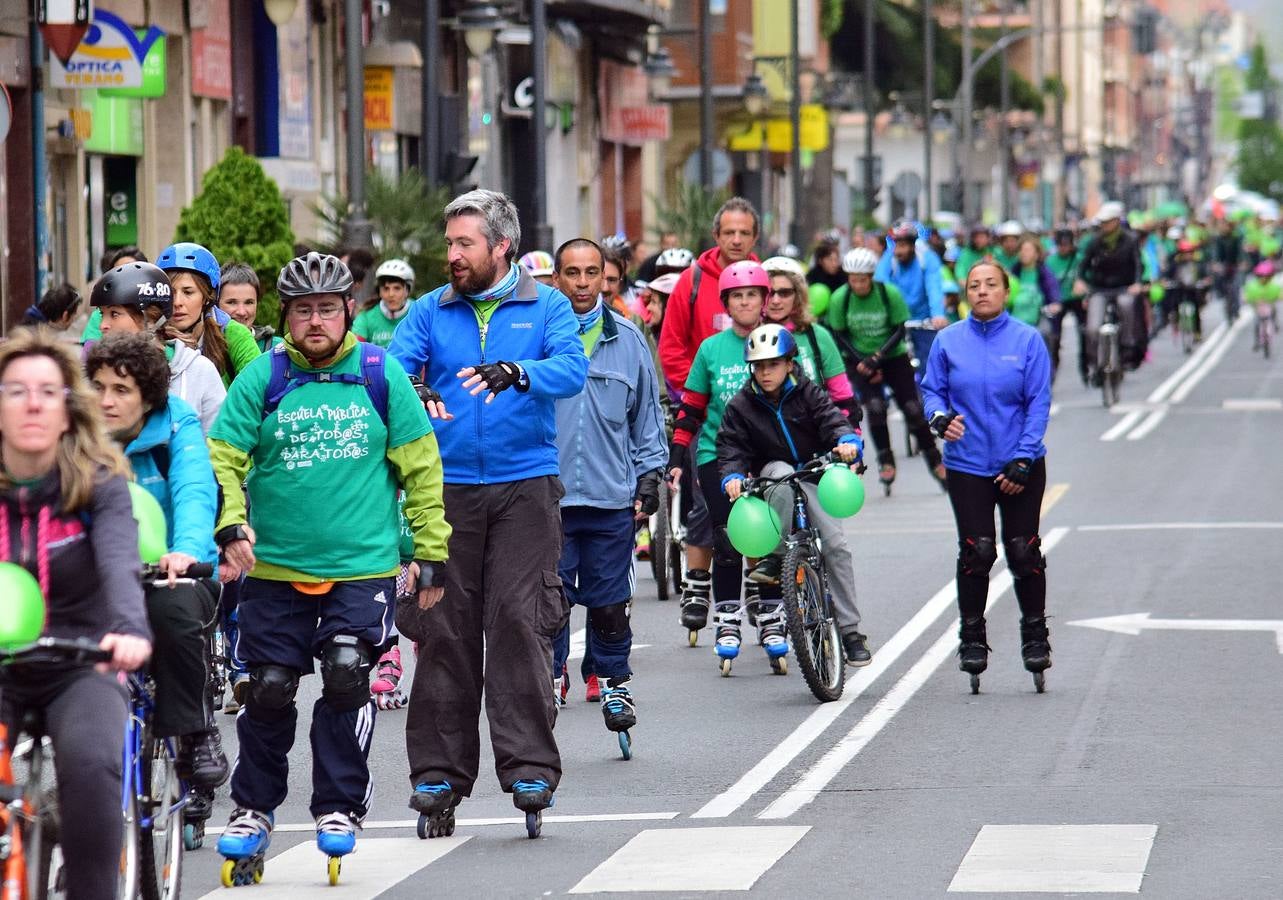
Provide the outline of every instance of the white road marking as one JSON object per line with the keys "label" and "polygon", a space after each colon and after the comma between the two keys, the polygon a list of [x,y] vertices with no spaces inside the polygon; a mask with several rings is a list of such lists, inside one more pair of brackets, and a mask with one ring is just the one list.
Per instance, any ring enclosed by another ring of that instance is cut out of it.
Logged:
{"label": "white road marking", "polygon": [[740,826],[645,830],[634,837],[570,889],[571,895],[605,892],[655,892],[746,891],[810,830],[810,826]]}
{"label": "white road marking", "polygon": [[1270,530],[1283,529],[1283,522],[1259,521],[1244,521],[1240,522],[1167,522],[1089,525],[1077,526],[1076,530],[1086,532],[1144,531],[1151,530]]}
{"label": "white road marking", "polygon": [[[339,882],[344,900],[362,900],[376,897],[466,842],[470,838],[455,836],[424,841],[414,838],[387,838],[358,840],[357,852],[344,859]],[[301,896],[314,896],[328,888],[326,857],[311,842],[295,846],[266,860],[263,882],[251,889],[253,900],[296,900]],[[203,895],[202,900],[229,897],[223,887]]]}
{"label": "white road marking", "polygon": [[1027,892],[1061,893],[1106,892],[1139,893],[1157,829],[1156,825],[985,825],[978,834],[948,888],[950,892]]}
{"label": "white road marking", "polygon": [[1170,398],[1172,403],[1181,403],[1221,360],[1233,345],[1235,336],[1250,324],[1250,318],[1241,316],[1226,333],[1223,339],[1219,341],[1212,350],[1208,352],[1198,367],[1190,373],[1189,377],[1174,390]]}
{"label": "white road marking", "polygon": [[[571,634],[567,662],[581,660],[585,652],[586,640],[585,633],[586,629],[579,629]],[[633,644],[630,652],[650,647],[652,645],[640,644]]]}
{"label": "white road marking", "polygon": [[1283,400],[1270,398],[1249,398],[1245,399],[1227,399],[1222,402],[1222,409],[1229,411],[1283,411]]}
{"label": "white road marking", "polygon": [[1100,436],[1100,441],[1113,441],[1119,439],[1139,421],[1147,413],[1142,409],[1136,409],[1127,413],[1116,423]]}
{"label": "white road marking", "polygon": [[1153,431],[1164,420],[1170,408],[1165,405],[1150,413],[1148,417],[1135,428],[1126,438],[1130,441],[1134,441],[1141,440]]}
{"label": "white road marking", "polygon": [[[768,819],[787,818],[815,799],[833,779],[899,712],[957,646],[956,626],[952,623],[910,669],[838,743],[827,752],[788,789],[762,811],[757,818]],[[991,580],[988,608],[992,607],[1012,585],[1010,570],[1004,570]],[[1069,528],[1055,528],[1043,538],[1042,548],[1050,552],[1069,532]],[[949,585],[950,600],[954,600],[953,585]]]}
{"label": "white road marking", "polygon": [[1280,654],[1283,654],[1283,620],[1234,620],[1212,619],[1153,619],[1148,612],[1136,613],[1072,621],[1067,624],[1083,627],[1088,627],[1121,634],[1138,635],[1144,630],[1215,631],[1265,631],[1274,633]]}
{"label": "white road marking", "polygon": [[1153,390],[1147,399],[1149,403],[1160,403],[1166,401],[1180,384],[1203,360],[1220,341],[1224,339],[1227,331],[1226,324],[1222,321],[1212,332],[1201,346],[1197,348],[1192,355],[1157,387]]}
{"label": "white road marking", "polygon": [[[653,821],[665,821],[677,818],[680,813],[674,812],[592,814],[572,815],[543,814],[543,822],[553,824],[574,824],[608,822]],[[458,828],[517,825],[524,825],[525,819],[523,814],[507,817],[477,818],[457,818],[456,823]],[[365,821],[363,831],[413,829],[417,826],[417,819],[397,820]],[[274,833],[309,833],[315,830],[314,822],[277,824],[274,828]],[[224,831],[224,827],[207,827],[206,835],[219,835]]]}
{"label": "white road marking", "polygon": [[1040,510],[1040,515],[1045,517],[1050,510],[1064,497],[1070,487],[1070,483],[1054,483],[1046,487]]}

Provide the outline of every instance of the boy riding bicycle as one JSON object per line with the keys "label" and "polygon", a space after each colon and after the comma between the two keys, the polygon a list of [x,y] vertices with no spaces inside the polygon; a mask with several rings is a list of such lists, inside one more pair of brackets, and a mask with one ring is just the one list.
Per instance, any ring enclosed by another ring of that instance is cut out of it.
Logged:
{"label": "boy riding bicycle", "polygon": [[[852,422],[832,403],[824,389],[804,377],[793,364],[798,345],[790,332],[780,325],[766,324],[752,331],[745,346],[745,359],[750,365],[752,377],[728,404],[717,438],[717,454],[723,489],[734,502],[741,494],[747,477],[779,478],[794,471],[795,467],[830,449],[849,464],[860,460],[864,442]],[[859,629],[860,617],[856,602],[851,554],[840,521],[824,512],[818,502],[815,484],[804,484],[810,516],[821,534],[825,566],[831,574],[832,599],[849,665],[866,666],[873,660]],[[748,577],[764,585],[778,585],[784,543],[775,552],[759,561]],[[784,523],[791,521],[793,497],[790,489],[769,489],[765,497]]]}

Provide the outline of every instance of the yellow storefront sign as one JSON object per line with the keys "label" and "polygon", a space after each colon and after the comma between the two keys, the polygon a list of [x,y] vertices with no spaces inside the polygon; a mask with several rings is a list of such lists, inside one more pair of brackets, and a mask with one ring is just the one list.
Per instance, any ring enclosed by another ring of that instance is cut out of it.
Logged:
{"label": "yellow storefront sign", "polygon": [[[764,142],[767,150],[774,153],[787,153],[791,151],[792,139],[791,122],[786,118],[769,119],[764,123],[752,123],[744,129],[730,134],[728,149],[738,152],[761,151]],[[800,144],[803,151],[819,152],[827,149],[829,145],[829,124],[826,110],[821,104],[802,105],[800,112]]]}
{"label": "yellow storefront sign", "polygon": [[364,106],[365,130],[370,131],[389,131],[394,129],[393,115],[394,105],[394,71],[392,67],[369,66],[364,68]]}

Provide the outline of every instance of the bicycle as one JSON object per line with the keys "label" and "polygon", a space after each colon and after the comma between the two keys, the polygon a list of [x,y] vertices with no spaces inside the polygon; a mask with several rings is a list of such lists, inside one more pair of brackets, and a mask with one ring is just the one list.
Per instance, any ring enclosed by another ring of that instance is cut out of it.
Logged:
{"label": "bicycle", "polygon": [[1255,308],[1256,316],[1256,326],[1255,347],[1259,347],[1264,359],[1270,359],[1272,340],[1275,328],[1274,314],[1275,304],[1257,304]]}
{"label": "bicycle", "polygon": [[[56,785],[46,781],[45,767],[49,762],[49,743],[44,734],[43,717],[39,711],[27,711],[15,736],[26,733],[28,740],[11,745],[7,725],[0,723],[0,873],[5,900],[41,900],[62,890],[61,864],[56,859],[59,826]],[[34,663],[66,665],[85,665],[109,662],[112,654],[87,639],[71,640],[44,636],[30,646],[0,657],[0,667]],[[25,761],[27,772],[21,782],[15,779],[13,763]]]}
{"label": "bicycle", "polygon": [[656,585],[658,601],[667,601],[674,590],[680,590],[684,568],[686,528],[682,520],[681,504],[682,498],[681,486],[668,483],[668,490],[660,490],[659,508],[650,520],[650,566]]}
{"label": "bicycle", "polygon": [[[911,365],[914,371],[915,381],[920,383],[923,376],[926,363],[926,359],[919,359],[914,350],[914,343],[911,336],[912,331],[932,333],[938,330],[930,318],[913,320],[907,320],[904,324],[907,339],[906,344]],[[906,447],[906,456],[912,458],[920,452],[916,438],[911,430],[906,427],[905,433]],[[886,494],[890,496],[890,486],[886,485]],[[888,393],[887,399],[889,408],[891,398]]]}
{"label": "bicycle", "polygon": [[1103,404],[1108,410],[1119,401],[1119,391],[1123,378],[1120,337],[1120,323],[1117,300],[1120,291],[1101,291],[1106,299],[1106,305],[1103,322],[1097,335],[1097,373],[1102,391]]}
{"label": "bicycle", "polygon": [[[786,538],[785,556],[780,575],[783,603],[793,651],[806,683],[814,696],[823,703],[841,698],[845,682],[846,659],[829,589],[829,578],[824,562],[821,536],[810,524],[807,495],[802,488],[802,482],[816,480],[830,464],[846,465],[831,454],[825,454],[799,467],[795,472],[778,479],[756,477],[745,484],[745,492],[760,498],[772,487],[787,486],[793,494],[792,528]],[[857,471],[864,472],[863,464]]]}

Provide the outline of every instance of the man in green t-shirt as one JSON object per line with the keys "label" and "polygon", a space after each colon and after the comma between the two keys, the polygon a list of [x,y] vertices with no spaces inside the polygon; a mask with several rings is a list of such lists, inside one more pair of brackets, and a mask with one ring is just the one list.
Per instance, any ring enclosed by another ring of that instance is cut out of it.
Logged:
{"label": "man in green t-shirt", "polygon": [[905,343],[905,324],[910,316],[904,297],[895,285],[872,280],[879,260],[873,252],[864,248],[854,248],[842,260],[849,282],[834,294],[827,312],[827,324],[836,337],[845,342],[854,387],[866,409],[871,436],[878,452],[879,478],[888,491],[896,476],[896,465],[888,430],[886,388],[890,389],[905,418],[906,427],[915,435],[930,473],[943,485],[945,474],[941,456],[934,435],[924,417],[922,404]]}
{"label": "man in green t-shirt", "polygon": [[404,260],[390,259],[380,264],[375,274],[377,301],[356,316],[352,328],[353,333],[361,340],[386,348],[390,345],[394,331],[409,310],[415,283],[414,271]]}
{"label": "man in green t-shirt", "polygon": [[1049,306],[1047,310],[1050,326],[1048,345],[1052,360],[1053,371],[1059,371],[1061,342],[1066,317],[1073,315],[1078,333],[1078,371],[1085,384],[1087,380],[1087,367],[1083,337],[1086,318],[1083,295],[1077,290],[1081,285],[1079,274],[1083,254],[1072,229],[1061,226],[1054,231],[1054,251],[1046,256],[1045,263],[1056,279],[1060,289],[1060,303]]}
{"label": "man in green t-shirt", "polygon": [[[238,655],[251,673],[242,713],[237,719],[239,757],[230,786],[235,808],[217,847],[242,877],[260,872],[273,825],[273,812],[286,797],[288,764],[297,718],[295,696],[299,680],[319,659],[323,691],[312,712],[313,792],[309,809],[316,818],[318,849],[334,858],[353,851],[356,832],[368,810],[370,776],[367,760],[375,716],[369,683],[371,665],[392,634],[399,555],[398,487],[405,490],[403,513],[414,535],[414,563],[410,567],[417,594],[406,606],[410,616],[442,598],[449,531],[444,516],[441,461],[431,424],[403,368],[380,349],[362,346],[350,332],[351,273],[338,258],[313,252],[284,267],[277,285],[288,333],[283,345],[253,361],[237,378],[210,436],[211,457],[224,501],[215,536],[225,558],[219,572],[224,583],[246,576],[240,598]],[[241,484],[246,484],[252,510],[248,516]]]}

